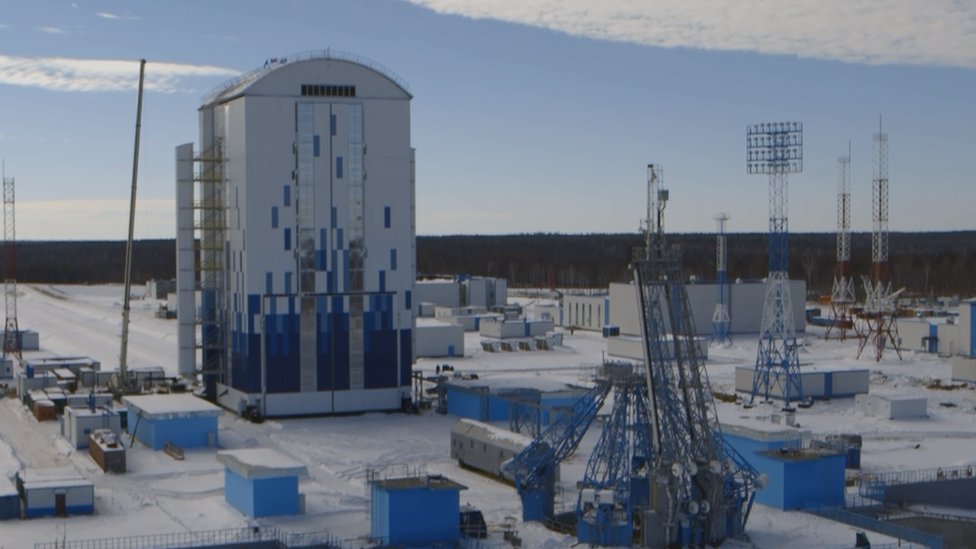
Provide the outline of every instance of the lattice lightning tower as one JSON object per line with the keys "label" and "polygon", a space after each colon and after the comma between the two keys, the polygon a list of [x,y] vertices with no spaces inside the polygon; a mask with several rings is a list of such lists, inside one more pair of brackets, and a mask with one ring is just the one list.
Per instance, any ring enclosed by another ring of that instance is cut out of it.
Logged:
{"label": "lattice lightning tower", "polygon": [[836,328],[836,337],[842,341],[846,339],[847,331],[853,326],[850,311],[852,306],[856,301],[854,280],[850,272],[850,249],[851,203],[850,176],[851,157],[850,150],[848,156],[838,158],[837,230],[837,261],[835,269],[831,298],[832,319],[825,336],[829,338]]}
{"label": "lattice lightning tower", "polygon": [[15,357],[19,364],[22,360],[21,337],[17,319],[16,254],[15,213],[15,182],[14,178],[3,177],[3,234],[4,238],[3,251],[3,265],[5,308],[6,317],[4,333],[3,352],[3,357]]}
{"label": "lattice lightning tower", "polygon": [[712,320],[712,334],[709,342],[721,345],[732,345],[731,324],[728,300],[727,261],[726,228],[726,222],[730,217],[725,213],[720,213],[715,216],[717,224],[716,250],[717,279],[717,300]]}
{"label": "lattice lightning tower", "polygon": [[862,340],[858,354],[858,359],[869,341],[874,345],[876,361],[883,359],[884,350],[889,344],[901,358],[897,325],[894,321],[895,301],[900,291],[892,293],[889,264],[888,173],[888,135],[882,131],[881,122],[879,118],[879,132],[873,136],[874,151],[872,202],[873,229],[872,236],[872,263],[869,276],[863,279],[866,292],[865,302],[861,316],[865,326],[866,338]]}
{"label": "lattice lightning tower", "polygon": [[803,396],[788,274],[788,174],[802,172],[802,122],[754,124],[747,127],[747,172],[751,174],[769,174],[769,270],[750,405],[760,392],[767,401],[774,386],[780,387],[784,401],[784,409],[789,409],[792,399],[803,400]]}

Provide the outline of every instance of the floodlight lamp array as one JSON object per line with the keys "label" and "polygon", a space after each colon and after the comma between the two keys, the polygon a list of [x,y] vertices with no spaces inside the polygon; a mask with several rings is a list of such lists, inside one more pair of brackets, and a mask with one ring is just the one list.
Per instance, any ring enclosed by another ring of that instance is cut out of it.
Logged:
{"label": "floodlight lamp array", "polygon": [[796,122],[784,122],[782,123],[771,123],[755,124],[747,126],[747,173],[752,174],[779,173],[797,173],[802,172],[802,123]]}

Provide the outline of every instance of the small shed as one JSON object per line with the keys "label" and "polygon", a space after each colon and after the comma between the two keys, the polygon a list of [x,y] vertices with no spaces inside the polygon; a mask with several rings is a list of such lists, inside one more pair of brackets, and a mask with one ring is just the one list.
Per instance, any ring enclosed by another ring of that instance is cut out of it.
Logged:
{"label": "small shed", "polygon": [[460,538],[460,512],[459,493],[467,487],[439,475],[376,480],[370,482],[370,506],[371,538],[381,541],[382,545],[457,543]]}
{"label": "small shed", "polygon": [[61,428],[61,435],[76,449],[88,448],[89,442],[89,434],[99,429],[108,429],[118,437],[121,432],[121,419],[117,411],[107,408],[82,408],[66,407],[64,413]]}
{"label": "small shed", "polygon": [[452,415],[483,421],[510,421],[513,413],[527,413],[534,416],[540,425],[548,425],[559,417],[560,411],[573,406],[586,391],[584,389],[572,387],[560,381],[533,376],[511,376],[482,379],[451,379],[443,383],[447,401],[447,412]]}
{"label": "small shed", "polygon": [[15,487],[4,477],[0,476],[0,520],[15,519],[20,517],[20,500],[19,495]]}
{"label": "small shed", "polygon": [[57,417],[55,402],[45,398],[42,398],[34,400],[33,405],[34,416],[38,421],[55,420]]}
{"label": "small shed", "polygon": [[108,429],[98,429],[89,434],[89,444],[88,442],[89,453],[92,458],[104,472],[123,473],[126,471],[126,455],[125,448],[117,434]]}
{"label": "small shed", "polygon": [[26,518],[55,515],[62,516],[94,513],[94,500],[93,483],[84,479],[74,468],[56,468],[54,469],[31,469],[18,473],[18,488],[23,498]]}
{"label": "small shed", "polygon": [[[866,369],[827,368],[815,365],[806,368],[799,374],[804,398],[825,399],[851,397],[867,393],[869,389],[870,379],[870,372]],[[735,390],[744,393],[751,393],[756,373],[755,366],[736,366],[735,371]],[[771,374],[769,394],[770,398],[783,399],[785,383],[785,375],[778,371]]]}
{"label": "small shed", "polygon": [[922,418],[927,417],[927,399],[923,397],[887,396],[864,394],[856,396],[855,408],[863,414],[892,420]]}
{"label": "small shed", "polygon": [[254,518],[281,515],[297,515],[301,513],[300,496],[298,492],[298,477],[307,474],[307,466],[273,450],[265,448],[246,449],[222,451],[217,453],[217,461],[225,465],[225,500],[234,507],[246,515]]}
{"label": "small shed", "polygon": [[147,446],[155,450],[162,450],[167,442],[185,449],[206,447],[215,448],[218,443],[218,417],[223,415],[223,410],[215,405],[193,395],[183,393],[178,394],[144,395],[124,397],[122,401],[128,408],[128,417],[127,424],[134,437]]}

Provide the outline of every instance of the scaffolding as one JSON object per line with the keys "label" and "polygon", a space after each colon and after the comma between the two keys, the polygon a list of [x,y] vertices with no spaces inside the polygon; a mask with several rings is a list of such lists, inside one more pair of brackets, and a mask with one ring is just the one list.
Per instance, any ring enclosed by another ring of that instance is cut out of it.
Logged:
{"label": "scaffolding", "polygon": [[227,238],[224,194],[223,167],[224,160],[220,139],[211,147],[193,157],[194,166],[193,177],[195,198],[193,202],[194,236],[196,260],[195,267],[200,293],[200,313],[196,320],[199,327],[199,339],[196,346],[201,352],[202,360],[200,372],[209,395],[215,388],[215,384],[222,381],[227,359],[227,336],[226,307],[227,298],[225,246]]}

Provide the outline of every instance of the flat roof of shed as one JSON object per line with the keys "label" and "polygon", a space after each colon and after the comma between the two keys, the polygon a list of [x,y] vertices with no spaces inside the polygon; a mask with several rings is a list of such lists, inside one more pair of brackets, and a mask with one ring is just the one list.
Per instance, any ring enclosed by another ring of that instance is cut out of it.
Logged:
{"label": "flat roof of shed", "polygon": [[467,490],[468,487],[438,475],[428,475],[430,476],[418,477],[400,478],[380,480],[373,481],[374,484],[388,491],[417,489],[424,488],[431,490]]}
{"label": "flat roof of shed", "polygon": [[193,395],[185,394],[142,395],[123,397],[122,402],[142,416],[152,419],[166,419],[178,417],[200,417],[219,416],[223,415],[223,410],[217,406]]}
{"label": "flat roof of shed", "polygon": [[295,476],[307,475],[307,469],[306,465],[269,448],[251,448],[249,449],[228,450],[217,452],[216,460],[247,480]]}

